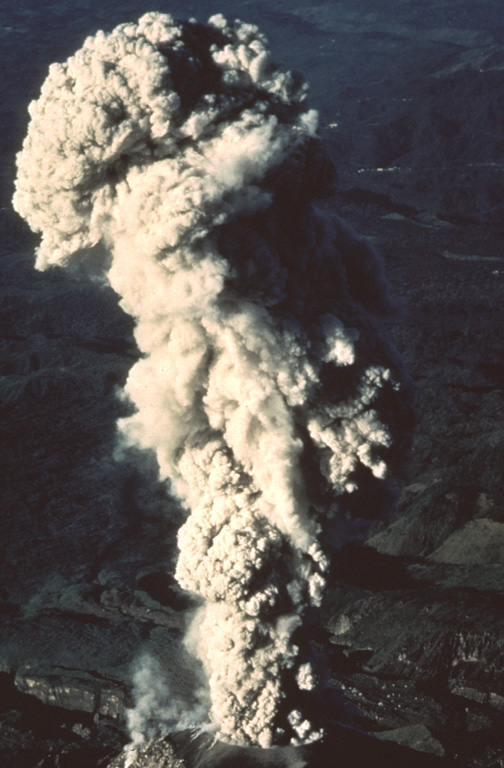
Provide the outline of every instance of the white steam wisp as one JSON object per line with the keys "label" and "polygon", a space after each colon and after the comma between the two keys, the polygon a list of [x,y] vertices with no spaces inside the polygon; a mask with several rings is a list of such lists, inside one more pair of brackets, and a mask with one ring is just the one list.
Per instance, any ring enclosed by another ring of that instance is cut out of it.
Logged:
{"label": "white steam wisp", "polygon": [[[264,38],[254,26],[213,16],[207,25],[176,21],[169,15],[148,12],[140,20],[88,38],[81,49],[64,64],[52,64],[38,100],[30,104],[30,125],[18,162],[14,207],[42,237],[35,266],[70,265],[101,249],[110,254],[108,281],[121,298],[121,307],[136,319],[136,341],[144,357],[132,367],[124,392],[137,410],[119,424],[127,441],[156,451],[160,472],[190,514],[179,532],[178,583],[201,597],[202,605],[191,631],[191,647],[204,666],[210,695],[209,719],[221,739],[243,745],[310,742],[324,733],[306,714],[318,683],[305,630],[312,609],[320,605],[329,563],[329,547],[320,544],[332,516],[355,509],[360,486],[384,478],[393,442],[394,414],[404,400],[399,366],[364,305],[378,307],[387,303],[380,263],[371,248],[335,217],[324,216],[312,202],[330,189],[330,166],[317,137],[317,114],[305,108],[306,87],[300,78],[275,67]],[[372,518],[372,508],[357,514]]]}

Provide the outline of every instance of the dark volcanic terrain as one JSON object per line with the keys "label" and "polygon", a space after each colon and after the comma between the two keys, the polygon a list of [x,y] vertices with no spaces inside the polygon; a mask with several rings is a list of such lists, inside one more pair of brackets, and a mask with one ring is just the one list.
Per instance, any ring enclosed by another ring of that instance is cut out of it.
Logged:
{"label": "dark volcanic terrain", "polygon": [[[137,768],[223,768],[227,766],[456,766],[490,768],[504,765],[504,321],[504,9],[498,0],[409,3],[397,0],[305,4],[254,2],[208,4],[203,0],[156,8],[202,19],[217,11],[259,23],[279,60],[302,71],[312,85],[312,105],[321,109],[321,128],[339,172],[334,197],[325,204],[373,242],[383,256],[397,312],[383,321],[403,357],[416,388],[417,423],[410,456],[389,523],[373,529],[367,544],[347,542],[335,560],[323,608],[323,626],[313,642],[328,658],[338,724],[323,743],[299,749],[245,750],[212,744],[207,736],[180,733],[149,745],[133,764]],[[20,0],[15,10],[0,9],[5,64],[18,74],[0,83],[2,180],[0,272],[0,374],[2,519],[0,601],[0,764],[14,768],[124,768],[123,745],[128,742],[124,711],[132,704],[132,675],[140,653],[152,653],[168,671],[172,691],[189,689],[194,674],[181,642],[192,604],[172,578],[181,511],[158,480],[153,457],[133,451],[117,454],[114,423],[127,407],[117,395],[137,354],[130,321],[119,308],[114,293],[85,275],[32,269],[35,240],[10,208],[16,151],[20,148],[27,124],[26,103],[36,96],[50,61],[65,59],[88,34],[154,9],[142,2],[55,4]]]}

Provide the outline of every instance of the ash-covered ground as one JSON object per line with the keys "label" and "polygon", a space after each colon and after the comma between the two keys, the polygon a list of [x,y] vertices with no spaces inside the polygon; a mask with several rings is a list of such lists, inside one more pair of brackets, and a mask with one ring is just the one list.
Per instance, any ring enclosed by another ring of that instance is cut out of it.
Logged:
{"label": "ash-covered ground", "polygon": [[158,478],[153,456],[132,450],[116,460],[116,420],[126,412],[117,395],[138,355],[131,321],[119,308],[113,292],[78,273],[33,270],[35,239],[11,209],[15,157],[27,128],[26,104],[36,97],[50,62],[65,60],[88,35],[154,9],[204,20],[215,12],[257,23],[269,38],[274,55],[283,66],[300,70],[311,84],[310,104],[321,111],[321,132],[338,170],[337,191],[325,204],[373,242],[383,256],[398,312],[384,321],[415,383],[417,420],[412,448],[390,524],[374,528],[367,544],[347,542],[334,560],[323,608],[323,626],[312,642],[327,657],[334,691],[334,729],[321,744],[298,749],[246,750],[212,744],[208,737],[182,733],[147,747],[137,758],[137,766],[314,765],[454,765],[491,768],[504,760],[502,721],[504,710],[504,521],[502,468],[504,455],[502,307],[504,290],[503,207],[504,126],[501,94],[504,83],[504,12],[498,2],[381,3],[300,4],[176,2],[162,8],[140,3],[17,4],[0,12],[6,76],[1,83],[2,223],[1,273],[2,545],[0,599],[0,757],[9,767],[122,766],[126,709],[131,706],[135,665],[142,654],[151,654],[164,666],[173,693],[194,687],[194,665],[181,643],[193,604],[173,580],[176,532],[184,517]]}

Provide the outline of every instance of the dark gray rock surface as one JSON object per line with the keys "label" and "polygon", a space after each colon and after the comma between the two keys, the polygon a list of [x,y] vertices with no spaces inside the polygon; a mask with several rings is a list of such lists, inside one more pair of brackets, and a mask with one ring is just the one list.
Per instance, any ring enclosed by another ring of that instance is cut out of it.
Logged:
{"label": "dark gray rock surface", "polygon": [[[398,489],[398,505],[389,524],[373,529],[368,546],[347,543],[335,561],[314,646],[327,657],[328,677],[338,694],[329,702],[335,718],[349,727],[334,726],[323,744],[297,750],[238,750],[184,734],[148,744],[136,759],[135,768],[276,765],[369,765],[456,765],[483,768],[504,764],[504,487],[504,337],[503,158],[504,11],[498,0],[401,3],[396,0],[294,5],[281,2],[221,3],[211,9],[260,23],[280,60],[300,69],[312,83],[313,105],[321,107],[321,127],[340,173],[334,197],[327,205],[373,241],[383,255],[398,311],[383,321],[403,356],[416,388],[417,423],[409,463]],[[174,583],[175,533],[184,515],[157,478],[152,457],[132,451],[116,456],[115,423],[126,407],[117,395],[137,354],[130,320],[120,311],[114,294],[89,277],[56,270],[41,274],[33,271],[33,239],[10,209],[14,158],[26,128],[26,103],[36,95],[50,61],[66,58],[89,33],[151,10],[140,2],[43,5],[32,0],[19,0],[15,9],[0,8],[4,56],[17,76],[0,82],[1,116],[0,382],[2,517],[0,568],[0,764],[15,768],[124,767],[125,711],[132,704],[132,675],[140,653],[151,652],[171,674],[174,690],[190,691],[196,674],[181,642],[193,605]],[[202,2],[175,2],[162,10],[203,19],[209,14]]]}

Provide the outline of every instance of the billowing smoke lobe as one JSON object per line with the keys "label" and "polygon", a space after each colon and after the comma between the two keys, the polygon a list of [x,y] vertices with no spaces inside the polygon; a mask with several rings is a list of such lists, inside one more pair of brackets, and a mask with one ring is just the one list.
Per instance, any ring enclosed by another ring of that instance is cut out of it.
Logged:
{"label": "billowing smoke lobe", "polygon": [[200,596],[202,604],[190,631],[190,646],[205,668],[210,703],[207,720],[220,739],[241,745],[302,744],[322,737],[322,725],[309,719],[319,682],[306,629],[322,597],[329,566],[331,531],[351,515],[371,519],[379,512],[376,489],[383,482],[398,445],[394,434],[408,398],[401,368],[369,311],[386,307],[387,297],[380,262],[371,248],[338,219],[320,213],[313,201],[331,191],[332,172],[317,135],[317,113],[305,108],[306,87],[299,77],[280,71],[272,62],[265,40],[256,27],[214,16],[204,25],[152,12],[109,33],[99,32],[64,64],[52,64],[38,100],[29,105],[31,120],[19,162],[14,207],[42,237],[35,264],[39,269],[88,260],[90,252],[107,254],[108,280],[136,322],[136,340],[144,357],[132,367],[125,391],[136,412],[119,423],[126,441],[156,451],[160,472],[187,510],[187,520],[179,532],[176,577],[182,587]]}

